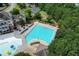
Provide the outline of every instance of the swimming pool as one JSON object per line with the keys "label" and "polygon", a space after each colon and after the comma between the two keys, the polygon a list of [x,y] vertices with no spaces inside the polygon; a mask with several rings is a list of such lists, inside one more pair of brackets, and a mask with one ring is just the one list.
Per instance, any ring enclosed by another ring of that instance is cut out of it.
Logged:
{"label": "swimming pool", "polygon": [[50,44],[53,39],[54,39],[57,29],[51,28],[48,27],[42,24],[39,24],[35,25],[32,29],[25,37],[25,39],[26,43],[30,43],[33,39],[37,39],[45,42],[48,44]]}

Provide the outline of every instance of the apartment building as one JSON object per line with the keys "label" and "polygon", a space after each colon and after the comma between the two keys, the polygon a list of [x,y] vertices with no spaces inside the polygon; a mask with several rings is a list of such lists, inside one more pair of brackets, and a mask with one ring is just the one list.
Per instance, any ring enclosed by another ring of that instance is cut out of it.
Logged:
{"label": "apartment building", "polygon": [[13,31],[13,22],[11,18],[8,13],[4,12],[1,12],[0,15],[0,33],[1,35],[4,34],[8,33]]}

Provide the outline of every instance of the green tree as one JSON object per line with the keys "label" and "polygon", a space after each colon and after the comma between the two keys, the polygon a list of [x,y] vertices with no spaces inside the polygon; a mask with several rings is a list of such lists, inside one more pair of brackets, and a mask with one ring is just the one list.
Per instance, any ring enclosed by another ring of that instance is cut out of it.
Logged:
{"label": "green tree", "polygon": [[[41,4],[37,5],[42,9],[40,10],[43,10],[49,14],[50,18],[54,19],[59,25],[59,31],[58,29],[57,34],[55,40],[49,45],[48,50],[48,55],[56,55],[59,56],[57,55],[68,56],[66,55],[70,56],[71,54],[71,56],[75,55],[79,55],[79,46],[78,48],[79,42],[79,14],[78,10],[79,12],[79,7],[76,7],[75,4],[42,4],[40,5]],[[49,22],[49,18],[48,20],[45,21],[48,22]]]}
{"label": "green tree", "polygon": [[22,9],[26,8],[26,7],[25,3],[18,3],[17,5]]}
{"label": "green tree", "polygon": [[30,23],[30,22],[32,19],[31,13],[31,9],[30,8],[26,8],[25,10],[24,8],[24,15],[26,19],[26,22],[29,23]]}
{"label": "green tree", "polygon": [[20,52],[16,54],[14,55],[16,56],[32,56],[28,53]]}
{"label": "green tree", "polygon": [[41,14],[39,12],[34,15],[34,19],[41,20]]}
{"label": "green tree", "polygon": [[12,14],[15,15],[19,14],[19,9],[15,8],[13,8]]}
{"label": "green tree", "polygon": [[24,20],[23,19],[19,19],[19,20],[18,24],[22,26],[26,25],[25,24]]}

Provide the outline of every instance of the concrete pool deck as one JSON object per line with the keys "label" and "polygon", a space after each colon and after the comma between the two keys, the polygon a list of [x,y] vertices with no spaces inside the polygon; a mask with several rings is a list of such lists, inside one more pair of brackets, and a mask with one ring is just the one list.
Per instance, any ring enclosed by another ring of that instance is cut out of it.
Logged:
{"label": "concrete pool deck", "polygon": [[[14,55],[15,52],[20,45],[22,45],[22,39],[20,38],[15,37],[18,35],[14,32],[11,33],[9,33],[2,35],[0,35],[0,55],[4,56],[8,55],[6,54],[8,53],[4,54],[4,51],[6,51],[9,52],[7,51],[11,52],[11,55],[9,56]],[[16,47],[16,50],[11,50],[10,46],[12,45]],[[15,36],[15,34],[16,34],[16,35]]]}
{"label": "concrete pool deck", "polygon": [[[56,32],[58,28],[53,26],[51,26],[47,24],[43,24],[38,22],[34,22],[33,26],[32,26],[26,31],[22,34],[22,45],[18,47],[18,50],[17,48],[16,53],[21,52],[30,53],[28,54],[34,55],[34,53],[36,53],[40,51],[41,50],[47,49],[47,48],[49,44],[48,44],[45,42],[41,40],[38,40],[38,38],[31,40],[29,44],[25,41],[25,35],[26,37],[33,28],[34,27],[38,24],[39,24],[52,29],[52,28],[56,30]],[[30,44],[35,42],[40,42],[40,44],[32,45]],[[55,37],[52,39],[53,40]],[[56,34],[56,33],[55,32],[55,34]],[[41,45],[43,46],[40,46]],[[39,48],[41,49],[38,49]]]}
{"label": "concrete pool deck", "polygon": [[[38,38],[31,40],[32,41],[28,44],[27,43],[25,40],[25,36],[27,36],[32,29],[38,24],[39,24],[48,28],[53,29],[57,32],[57,29],[59,28],[49,25],[50,24],[45,24],[37,22],[34,22],[34,25],[27,30],[23,35],[23,44],[31,45],[30,44],[33,42],[37,42],[36,41],[41,43],[42,44],[46,45],[46,46],[50,45],[45,42],[41,40],[38,40]],[[52,40],[54,40],[56,33],[55,34],[53,38],[53,35],[52,38],[51,36]]]}
{"label": "concrete pool deck", "polygon": [[[0,40],[0,54],[3,56],[9,56],[7,55],[11,56],[14,55],[15,52],[20,45],[22,45],[22,40],[17,38],[13,36],[14,37],[10,37],[3,40]],[[10,47],[12,46],[16,47],[13,49]],[[12,53],[9,55],[8,52]],[[4,53],[5,50],[6,53]]]}

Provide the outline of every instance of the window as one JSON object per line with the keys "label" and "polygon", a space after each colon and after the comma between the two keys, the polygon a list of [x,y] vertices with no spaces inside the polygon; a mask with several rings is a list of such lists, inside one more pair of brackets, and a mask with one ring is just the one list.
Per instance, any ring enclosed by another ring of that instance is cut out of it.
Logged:
{"label": "window", "polygon": [[4,27],[1,28],[4,29]]}
{"label": "window", "polygon": [[8,28],[6,26],[3,28]]}
{"label": "window", "polygon": [[6,24],[6,22],[3,23]]}
{"label": "window", "polygon": [[2,22],[1,25],[4,25]]}

